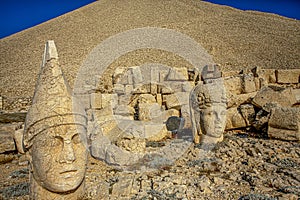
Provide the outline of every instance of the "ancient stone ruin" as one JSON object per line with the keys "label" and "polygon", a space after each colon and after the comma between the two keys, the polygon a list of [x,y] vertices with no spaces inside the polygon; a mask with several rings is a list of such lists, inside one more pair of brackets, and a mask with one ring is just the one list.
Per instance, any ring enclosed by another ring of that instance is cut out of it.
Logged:
{"label": "ancient stone ruin", "polygon": [[30,199],[81,199],[84,195],[84,183],[88,153],[87,151],[86,134],[87,120],[85,112],[71,94],[70,89],[64,77],[58,62],[58,57],[55,45],[53,41],[47,41],[45,49],[44,58],[32,103],[32,105],[28,111],[25,122],[23,145],[23,151],[28,151],[30,159]]}
{"label": "ancient stone ruin", "polygon": [[[16,122],[6,129],[12,134],[1,134],[0,154],[17,151],[28,155],[30,164],[30,199],[77,199],[84,196],[86,169],[88,153],[93,157],[106,163],[121,171],[143,171],[161,169],[166,166],[170,166],[192,146],[210,144],[214,147],[222,142],[227,130],[246,130],[265,138],[289,141],[300,141],[300,69],[282,70],[264,69],[257,67],[251,70],[235,71],[220,71],[220,65],[207,65],[200,70],[183,67],[177,68],[154,63],[141,66],[134,66],[127,68],[120,66],[111,75],[110,91],[102,92],[103,84],[97,88],[93,88],[86,93],[73,95],[64,77],[58,62],[58,57],[54,41],[48,41],[46,45],[43,62],[33,98],[22,98],[12,99],[5,97],[0,97],[0,107],[2,111],[0,117],[1,123]],[[118,195],[120,181],[112,187],[114,192]]]}

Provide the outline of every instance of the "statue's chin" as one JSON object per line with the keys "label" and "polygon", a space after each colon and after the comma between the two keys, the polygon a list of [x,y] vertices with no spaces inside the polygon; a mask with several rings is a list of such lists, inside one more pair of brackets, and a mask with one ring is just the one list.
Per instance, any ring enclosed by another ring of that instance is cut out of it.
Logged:
{"label": "statue's chin", "polygon": [[205,135],[216,138],[220,138],[221,137],[223,132],[221,131],[216,131],[212,132]]}

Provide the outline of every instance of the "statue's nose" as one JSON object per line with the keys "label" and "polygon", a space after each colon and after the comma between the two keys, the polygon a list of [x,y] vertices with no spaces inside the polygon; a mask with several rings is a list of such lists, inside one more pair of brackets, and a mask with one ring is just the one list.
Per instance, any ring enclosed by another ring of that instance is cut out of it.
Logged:
{"label": "statue's nose", "polygon": [[73,150],[72,143],[69,141],[64,141],[64,145],[61,153],[60,156],[59,162],[62,163],[70,163],[74,162],[74,161],[76,158],[74,152],[74,148]]}

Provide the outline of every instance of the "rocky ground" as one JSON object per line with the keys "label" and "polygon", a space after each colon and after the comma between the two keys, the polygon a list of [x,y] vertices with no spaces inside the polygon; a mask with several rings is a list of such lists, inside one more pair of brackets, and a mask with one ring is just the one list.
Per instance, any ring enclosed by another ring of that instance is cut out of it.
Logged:
{"label": "rocky ground", "polygon": [[[226,133],[223,142],[214,147],[211,151],[202,149],[209,149],[200,145],[192,145],[184,155],[171,166],[162,166],[157,170],[149,172],[126,172],[112,167],[91,157],[88,164],[88,168],[86,176],[86,199],[239,199],[272,200],[299,199],[300,195],[300,142],[289,142],[278,140],[270,140],[264,136],[242,131],[232,131]],[[29,173],[29,169],[24,155],[14,154],[11,152],[10,154],[2,155],[0,169],[2,172],[0,175],[0,191],[1,199],[28,199]]]}

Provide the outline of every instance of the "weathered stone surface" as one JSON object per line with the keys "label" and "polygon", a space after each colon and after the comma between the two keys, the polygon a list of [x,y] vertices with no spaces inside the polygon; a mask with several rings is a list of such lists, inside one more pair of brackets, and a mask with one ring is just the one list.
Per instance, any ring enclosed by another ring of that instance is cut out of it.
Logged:
{"label": "weathered stone surface", "polygon": [[242,92],[245,93],[251,93],[256,91],[257,90],[253,74],[243,74],[242,79]]}
{"label": "weathered stone surface", "polygon": [[269,125],[268,129],[268,133],[269,137],[274,138],[276,138],[286,140],[300,140],[300,108],[292,108],[276,107],[271,110],[271,114],[268,125]]}
{"label": "weathered stone surface", "polygon": [[237,107],[242,104],[249,103],[253,102],[252,101],[252,98],[258,93],[254,92],[253,93],[241,94],[238,95],[227,93],[227,97],[228,101],[227,106],[229,108],[233,107]]}
{"label": "weathered stone surface", "polygon": [[244,104],[240,106],[241,115],[242,115],[245,121],[247,126],[253,125],[251,124],[254,122],[255,118],[255,110],[253,105],[251,104]]}
{"label": "weathered stone surface", "polygon": [[138,99],[138,103],[156,103],[156,100],[154,95],[150,94],[143,94],[139,95]]}
{"label": "weathered stone surface", "polygon": [[135,67],[130,67],[129,69],[132,75],[133,84],[135,85],[143,83],[143,76],[142,74],[139,66],[133,66]]}
{"label": "weathered stone surface", "polygon": [[189,105],[182,105],[181,108],[180,113],[181,111],[181,117],[184,118],[185,122],[183,129],[184,128],[191,128],[192,126],[192,124],[190,116],[191,116],[190,109]]}
{"label": "weathered stone surface", "polygon": [[145,125],[145,138],[149,141],[160,141],[165,138],[168,137],[170,137],[170,133],[167,129],[165,125],[166,124],[148,123],[146,124]]}
{"label": "weathered stone surface", "polygon": [[118,102],[118,95],[116,94],[101,94],[98,96],[101,96],[101,108],[104,108],[108,106],[112,108],[113,109],[117,106]]}
{"label": "weathered stone surface", "polygon": [[114,93],[121,94],[125,94],[125,89],[124,85],[120,84],[114,84],[114,85],[113,89]]}
{"label": "weathered stone surface", "polygon": [[161,106],[159,104],[155,103],[139,103],[138,106],[138,112],[139,120],[144,121],[150,121],[154,118],[159,117],[161,114]]}
{"label": "weathered stone surface", "polygon": [[114,114],[116,115],[129,116],[133,115],[135,111],[134,110],[131,106],[123,105],[118,105],[114,110]]}
{"label": "weathered stone surface", "polygon": [[276,103],[281,106],[286,107],[287,107],[291,106],[297,102],[295,97],[292,92],[292,88],[284,88],[276,86],[267,86],[262,88],[261,88],[253,99],[253,103],[257,106],[259,107],[263,107],[266,103]]}
{"label": "weathered stone surface", "polygon": [[201,75],[203,80],[205,81],[207,79],[214,79],[219,78],[221,77],[221,73],[219,69],[219,66],[217,65],[207,65],[203,67]]}
{"label": "weathered stone surface", "polygon": [[233,94],[237,94],[235,95],[241,94],[243,90],[242,85],[242,81],[240,76],[235,76],[237,77],[226,77],[224,80],[224,85],[226,89],[226,91],[229,95],[231,93]]}
{"label": "weathered stone surface", "polygon": [[146,149],[146,139],[144,138],[136,138],[130,135],[124,135],[124,136],[118,139],[116,143],[117,146],[122,148],[127,151],[138,153],[144,153]]}
{"label": "weathered stone surface", "polygon": [[29,110],[26,117],[23,140],[25,148],[29,150],[30,162],[31,167],[30,174],[30,199],[78,199],[83,198],[85,192],[84,187],[87,158],[87,137],[86,133],[87,125],[87,117],[83,106],[81,106],[71,94],[70,87],[66,81],[58,62],[57,57],[57,53],[54,41],[48,41],[45,48],[43,64],[40,73],[38,82],[36,86],[31,108]]}
{"label": "weathered stone surface", "polygon": [[156,94],[156,101],[158,104],[158,105],[162,106],[162,94]]}
{"label": "weathered stone surface", "polygon": [[163,102],[165,102],[167,109],[172,109],[170,108],[179,109],[181,105],[179,101],[179,96],[178,96],[174,94],[169,94],[171,95],[163,95]]}
{"label": "weathered stone surface", "polygon": [[15,130],[14,131],[15,126],[13,125],[1,125],[0,128],[0,153],[2,153],[16,150],[15,143],[14,144],[13,134]]}
{"label": "weathered stone surface", "polygon": [[113,185],[112,192],[112,196],[115,197],[127,197],[131,192],[133,184],[133,180],[132,178],[120,177],[117,182]]}
{"label": "weathered stone surface", "polygon": [[288,69],[284,70],[277,70],[275,71],[276,77],[277,82],[280,83],[300,83],[300,69]]}
{"label": "weathered stone surface", "polygon": [[233,107],[227,110],[227,111],[226,128],[224,129],[228,130],[233,129],[242,128],[247,126],[247,124],[244,118],[237,108],[238,107]]}
{"label": "weathered stone surface", "polygon": [[189,92],[195,87],[195,83],[191,81],[187,81],[189,82],[183,82],[182,85],[182,91],[185,92]]}
{"label": "weathered stone surface", "polygon": [[0,97],[0,110],[4,109],[3,108],[3,99],[1,95]]}
{"label": "weathered stone surface", "polygon": [[126,71],[126,67],[119,67],[114,70],[113,79],[113,83],[115,84],[119,82],[120,82],[120,80],[123,75]]}
{"label": "weathered stone surface", "polygon": [[104,108],[102,106],[102,94],[100,93],[93,93],[89,96],[91,96],[90,98],[91,104],[91,108],[94,109],[100,109]]}
{"label": "weathered stone surface", "polygon": [[188,81],[188,73],[186,68],[184,67],[180,68],[171,68],[170,67],[169,72],[166,78],[167,81]]}
{"label": "weathered stone surface", "polygon": [[300,103],[300,89],[293,89],[292,92],[295,97],[296,100],[299,105]]}
{"label": "weathered stone surface", "polygon": [[16,112],[12,113],[0,113],[0,123],[5,123],[20,122],[24,122],[26,117],[27,112]]}

